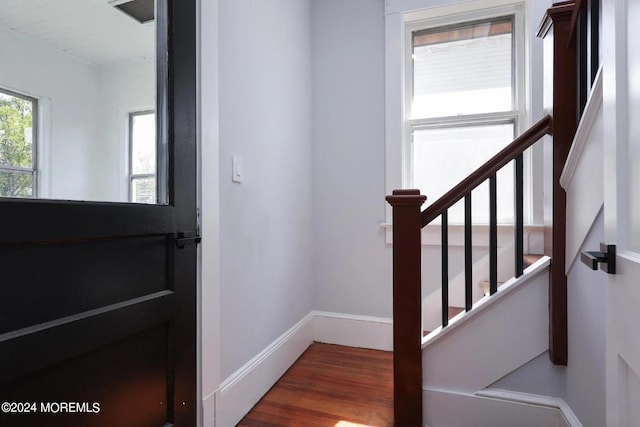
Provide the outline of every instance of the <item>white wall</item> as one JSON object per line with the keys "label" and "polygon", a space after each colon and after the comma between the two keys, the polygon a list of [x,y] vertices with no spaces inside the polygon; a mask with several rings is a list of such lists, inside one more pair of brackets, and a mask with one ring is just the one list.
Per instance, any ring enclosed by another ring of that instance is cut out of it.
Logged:
{"label": "white wall", "polygon": [[94,149],[97,145],[96,135],[98,127],[97,109],[98,101],[98,85],[94,68],[60,53],[54,52],[43,46],[4,30],[0,30],[0,87],[41,99],[43,130],[40,134],[43,143],[39,153],[41,160],[42,177],[46,182],[41,186],[42,196],[66,199],[85,199],[94,193],[93,181],[88,178],[94,164],[100,159],[98,152]]}
{"label": "white wall", "polygon": [[[592,271],[578,260],[571,267],[568,273],[568,360],[566,378],[566,395],[565,399],[585,427],[596,427],[606,425],[605,416],[605,339],[606,305],[606,274],[600,270]],[[604,242],[604,224],[602,211],[598,216],[580,250],[585,251],[598,250],[600,242]]]}
{"label": "white wall", "polygon": [[[311,122],[311,11],[309,1],[291,0],[274,0],[267,2],[248,0],[221,0],[219,4],[220,170],[220,274],[221,374],[224,379],[248,361],[313,309],[312,206]],[[231,155],[241,156],[243,164],[244,182],[231,183]]]}
{"label": "white wall", "polygon": [[508,390],[533,394],[564,398],[566,395],[566,368],[562,366],[556,366],[550,361],[549,351],[544,352],[521,367],[502,378],[490,386],[492,388]]}
{"label": "white wall", "polygon": [[384,231],[378,224],[384,222],[385,208],[384,109],[384,0],[320,0],[312,2],[313,64],[313,143],[315,265],[316,307],[321,310],[373,316],[391,317],[391,249],[385,244]]}
{"label": "white wall", "polygon": [[126,63],[114,66],[100,67],[97,71],[100,94],[100,101],[98,105],[100,121],[99,131],[103,142],[96,149],[101,160],[93,169],[98,176],[110,178],[95,181],[95,187],[102,200],[117,201],[128,201],[128,163],[129,113],[137,111],[150,110],[155,110],[155,96],[156,90],[155,71],[155,61]]}

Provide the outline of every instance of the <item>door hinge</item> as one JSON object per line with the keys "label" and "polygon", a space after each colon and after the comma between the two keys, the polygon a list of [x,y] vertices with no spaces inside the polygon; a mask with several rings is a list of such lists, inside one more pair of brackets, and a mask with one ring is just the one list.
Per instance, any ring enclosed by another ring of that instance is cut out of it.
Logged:
{"label": "door hinge", "polygon": [[181,249],[197,247],[197,245],[202,241],[201,236],[196,234],[190,233],[178,233],[175,239],[175,243],[177,248]]}
{"label": "door hinge", "polygon": [[196,235],[200,236],[201,223],[201,219],[200,208],[196,208]]}

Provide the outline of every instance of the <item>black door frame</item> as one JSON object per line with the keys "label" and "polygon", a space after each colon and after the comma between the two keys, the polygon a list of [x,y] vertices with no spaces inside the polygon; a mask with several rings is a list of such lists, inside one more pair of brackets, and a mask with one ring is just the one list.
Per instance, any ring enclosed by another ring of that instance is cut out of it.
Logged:
{"label": "black door frame", "polygon": [[[99,308],[0,334],[0,385],[135,333],[166,321],[171,321],[169,335],[175,344],[169,355],[169,385],[174,391],[169,398],[168,420],[178,426],[195,426],[197,417],[197,358],[196,285],[197,251],[194,245],[179,246],[174,243],[179,237],[198,235],[196,207],[196,53],[196,0],[158,0],[158,10],[166,9],[166,16],[158,15],[158,28],[166,24],[167,50],[166,73],[159,72],[159,84],[167,89],[159,95],[159,117],[164,104],[167,112],[165,132],[168,144],[168,167],[167,188],[169,199],[167,205],[150,205],[50,200],[0,199],[0,247],[6,250],[33,245],[72,245],[76,243],[116,242],[134,238],[158,238],[167,240],[167,258],[170,262],[168,275],[176,279],[169,289],[110,305],[107,309]],[[35,352],[36,348],[57,348],[56,352]],[[5,286],[20,286],[14,275],[11,283],[5,281]]]}

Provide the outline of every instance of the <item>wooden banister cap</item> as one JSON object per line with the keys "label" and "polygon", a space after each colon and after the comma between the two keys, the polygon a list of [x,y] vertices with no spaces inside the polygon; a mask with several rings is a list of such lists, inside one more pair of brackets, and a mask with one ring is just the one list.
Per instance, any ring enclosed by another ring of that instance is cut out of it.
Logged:
{"label": "wooden banister cap", "polygon": [[426,201],[427,197],[420,194],[420,190],[416,189],[402,189],[398,190],[394,190],[391,196],[387,196],[386,199],[389,204],[393,206],[415,206],[419,207]]}
{"label": "wooden banister cap", "polygon": [[397,190],[393,190],[392,195],[420,195],[420,190],[418,189],[395,189]]}
{"label": "wooden banister cap", "polygon": [[[571,20],[574,13],[574,8],[576,11],[579,5],[575,0],[568,1],[556,2],[548,9],[539,26],[537,34],[537,37],[544,38],[550,29],[553,23],[565,20]],[[582,1],[581,0],[577,0],[579,4]]]}

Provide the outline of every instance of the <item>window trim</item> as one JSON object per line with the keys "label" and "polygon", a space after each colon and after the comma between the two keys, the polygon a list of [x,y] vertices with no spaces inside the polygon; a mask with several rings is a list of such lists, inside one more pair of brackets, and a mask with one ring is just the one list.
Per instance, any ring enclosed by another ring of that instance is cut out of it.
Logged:
{"label": "window trim", "polygon": [[[516,133],[520,133],[530,125],[531,118],[530,21],[527,11],[529,4],[525,1],[501,0],[481,0],[472,4],[466,3],[420,9],[416,10],[414,1],[408,3],[414,7],[403,10],[402,2],[387,8],[385,19],[385,95],[386,99],[385,112],[385,176],[386,193],[390,194],[394,189],[405,188],[411,181],[410,169],[411,159],[411,125],[416,122],[409,119],[412,86],[405,83],[412,80],[412,68],[410,63],[412,50],[412,33],[421,29],[443,27],[462,23],[478,21],[510,15],[514,16],[514,27],[523,29],[514,31],[514,52],[516,96],[516,110],[482,115],[497,120],[511,119],[515,116]],[[525,177],[525,222],[532,223],[531,180]],[[386,242],[391,243],[391,232],[392,210],[387,203],[386,210],[386,222],[382,224],[386,231]],[[532,155],[525,157],[525,169],[530,176],[532,169]],[[466,116],[464,120],[475,121],[480,117]],[[458,118],[450,118],[453,123]],[[425,123],[431,119],[422,119]]]}
{"label": "window trim", "polygon": [[28,101],[32,103],[32,118],[31,122],[32,142],[32,163],[31,168],[26,168],[11,166],[4,166],[0,165],[0,171],[30,173],[32,177],[32,194],[30,198],[34,199],[40,197],[39,172],[38,174],[39,156],[40,134],[39,99],[25,94],[1,87],[0,88],[0,93],[10,96]]}
{"label": "window trim", "polygon": [[[154,116],[156,113],[154,109],[145,109],[141,110],[132,111],[128,113],[128,136],[127,140],[128,150],[128,158],[127,199],[127,203],[139,203],[132,200],[133,196],[133,186],[132,186],[134,179],[147,178],[155,177],[156,183],[156,205],[158,202],[158,191],[157,182],[158,176],[157,169],[158,167],[156,158],[156,173],[151,174],[149,173],[143,173],[133,174],[133,123],[134,117],[153,114]],[[157,142],[157,135],[156,140]],[[157,144],[156,149],[157,151]]]}

